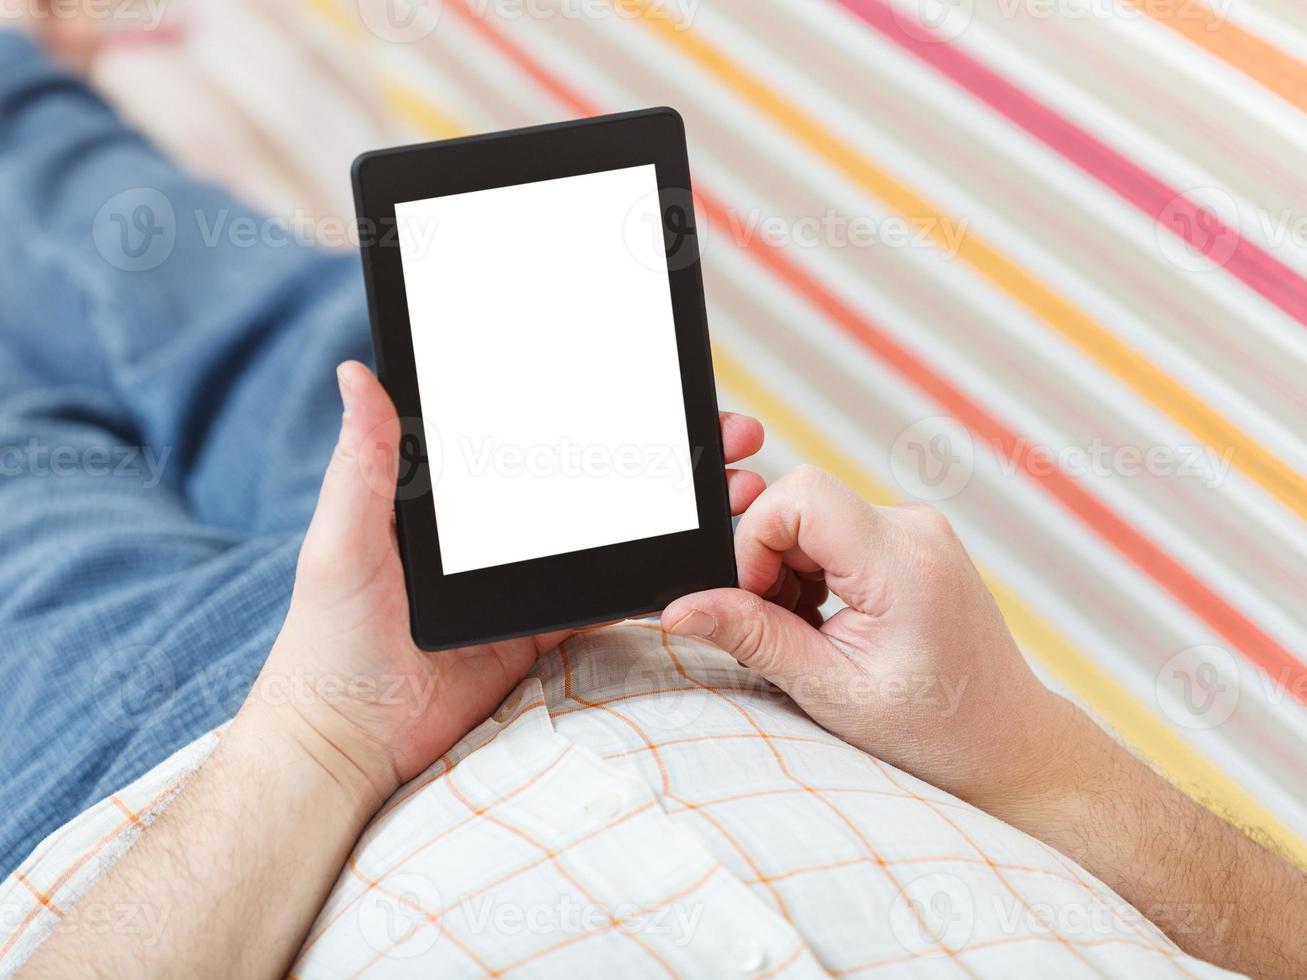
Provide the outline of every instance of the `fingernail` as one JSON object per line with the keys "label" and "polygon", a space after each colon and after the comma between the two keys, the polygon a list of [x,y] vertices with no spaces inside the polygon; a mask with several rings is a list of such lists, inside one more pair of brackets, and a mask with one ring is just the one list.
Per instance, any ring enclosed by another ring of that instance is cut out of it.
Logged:
{"label": "fingernail", "polygon": [[337,375],[340,386],[343,390],[352,390],[355,381],[354,374],[355,366],[353,362],[346,361],[337,366]]}
{"label": "fingernail", "polygon": [[694,610],[672,625],[669,632],[674,635],[685,636],[711,637],[716,631],[717,627],[715,619],[705,612],[698,610]]}

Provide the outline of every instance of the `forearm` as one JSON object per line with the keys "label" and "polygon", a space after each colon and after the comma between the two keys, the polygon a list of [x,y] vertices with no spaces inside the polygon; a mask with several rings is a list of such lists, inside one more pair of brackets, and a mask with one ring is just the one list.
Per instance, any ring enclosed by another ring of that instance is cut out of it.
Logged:
{"label": "forearm", "polygon": [[1037,791],[982,803],[990,812],[1058,849],[1105,882],[1193,956],[1259,977],[1302,976],[1307,972],[1307,876],[1180,792],[1123,749],[1078,709],[1073,709],[1065,757]]}
{"label": "forearm", "polygon": [[207,763],[198,771],[173,804],[75,909],[138,909],[155,928],[129,935],[97,928],[91,915],[68,915],[28,963],[22,977],[107,976],[284,976],[366,821],[379,802],[367,787],[349,784],[330,758],[321,758],[331,747],[302,744],[294,729],[242,713]]}

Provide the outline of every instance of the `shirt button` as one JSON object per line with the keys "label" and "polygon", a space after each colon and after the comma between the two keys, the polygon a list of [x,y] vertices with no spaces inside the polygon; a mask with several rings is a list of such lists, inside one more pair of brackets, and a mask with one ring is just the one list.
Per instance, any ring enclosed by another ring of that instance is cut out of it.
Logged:
{"label": "shirt button", "polygon": [[767,964],[767,958],[766,951],[757,944],[750,942],[740,942],[736,947],[733,954],[734,965],[737,971],[746,976],[752,976],[762,971]]}
{"label": "shirt button", "polygon": [[518,709],[522,700],[520,692],[515,691],[508,697],[494,713],[492,717],[494,721],[500,724],[505,724],[511,719]]}
{"label": "shirt button", "polygon": [[598,821],[608,822],[620,814],[623,808],[623,801],[621,796],[615,793],[603,793],[590,800],[586,805],[585,809],[588,815]]}

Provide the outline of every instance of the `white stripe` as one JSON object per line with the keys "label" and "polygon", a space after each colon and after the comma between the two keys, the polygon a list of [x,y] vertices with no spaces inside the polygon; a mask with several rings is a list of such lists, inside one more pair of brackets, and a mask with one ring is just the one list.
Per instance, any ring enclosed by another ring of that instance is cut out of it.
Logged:
{"label": "white stripe", "polygon": [[[933,335],[929,328],[865,278],[847,269],[832,252],[812,257],[799,248],[787,251],[790,260],[896,337],[899,342],[967,390],[1029,440],[1057,449],[1071,442],[1039,412]],[[1270,603],[1252,585],[1258,569],[1246,569],[1247,576],[1231,572],[1228,562],[1201,545],[1197,537],[1177,527],[1167,512],[1167,499],[1151,504],[1132,482],[1091,474],[1075,479],[1136,529],[1147,529],[1146,536],[1231,602],[1252,616],[1287,649],[1295,647],[1303,628],[1288,612]],[[1141,411],[1130,414],[1130,422],[1150,421],[1144,442],[1160,445],[1185,445],[1185,434],[1161,416]],[[1280,547],[1296,544],[1303,561],[1307,562],[1307,529],[1292,519],[1268,520],[1266,525]],[[1219,493],[1237,503],[1247,503],[1262,491],[1232,470]],[[837,338],[842,349],[828,349],[831,358],[848,358],[854,345],[833,331],[825,330],[809,334],[815,346]],[[1028,337],[1038,328],[1015,305],[997,320],[1010,328],[1025,323]],[[740,190],[723,174],[716,174],[713,185],[728,190],[733,200],[757,198]],[[935,273],[943,267],[909,251],[909,258]],[[1111,405],[1110,378],[1099,377],[1105,391],[1097,400],[1099,404]],[[713,262],[720,263],[732,250],[714,251]],[[963,277],[953,275],[950,282],[956,289]],[[1015,484],[1026,483],[1026,477],[1006,480]],[[1156,492],[1165,493],[1166,485],[1158,483]],[[1007,302],[995,296],[997,306]],[[856,348],[869,361],[870,355]]]}
{"label": "white stripe", "polygon": [[[1196,160],[1177,152],[1081,86],[1071,84],[979,19],[973,19],[968,29],[954,41],[954,45],[1088,133],[1181,192],[1194,188],[1220,188],[1235,201],[1239,221],[1235,226],[1245,238],[1267,249],[1276,248],[1277,257],[1300,271],[1307,271],[1307,246],[1288,239],[1276,242],[1266,229],[1271,216],[1200,166]],[[824,4],[797,5],[798,14],[821,26],[828,44],[865,49],[866,30],[855,33],[836,21],[837,10]],[[975,122],[977,131],[996,135],[1000,148],[1006,147],[1011,138],[997,127],[984,126],[985,110],[974,101],[960,114]],[[1293,153],[1293,147],[1270,145],[1265,133],[1257,133],[1261,140],[1248,148],[1267,155]],[[1076,22],[1079,31],[1092,30],[1095,19]]]}
{"label": "white stripe", "polygon": [[[541,42],[542,35],[538,35],[532,43],[532,52],[543,60],[549,60],[543,49],[549,45]],[[1082,533],[1088,533],[1066,521],[1064,516],[1061,516],[1056,525],[1062,533],[1073,532],[1078,530]],[[757,270],[751,268],[750,287],[756,289],[766,284],[766,277],[760,276]],[[1174,606],[1167,595],[1159,595],[1153,605],[1155,615],[1158,610],[1156,607],[1166,608]],[[1044,499],[1044,495],[1029,487],[1031,496],[1045,507],[1054,506],[1051,502]],[[564,74],[571,79],[586,73],[583,69],[579,71],[574,61]],[[1143,592],[1137,591],[1133,593],[1135,596],[1147,594],[1155,589],[1151,582],[1143,581]],[[1170,608],[1169,611],[1185,620],[1189,619],[1187,610]],[[760,355],[756,352],[750,352],[749,361],[751,365],[760,363]],[[1094,541],[1092,551],[1100,551],[1103,547],[1098,543]],[[1187,632],[1192,636],[1194,624],[1189,620]],[[613,86],[610,82],[603,85],[604,90],[611,91]],[[783,389],[789,392],[797,389],[792,385]],[[859,434],[857,438],[865,441],[865,437]],[[820,399],[814,399],[815,403],[820,405]],[[559,53],[555,45],[554,56]],[[1132,572],[1131,568],[1126,570],[1127,574]],[[849,438],[853,435],[849,433],[845,438]],[[895,379],[890,378],[889,382],[893,383]],[[520,30],[526,31],[525,25]],[[1220,751],[1226,751],[1222,746]],[[825,331],[822,336],[826,336]]]}
{"label": "white stripe", "polygon": [[[1107,488],[1117,499],[1118,513],[1122,504],[1137,518],[1136,525],[1159,529],[1173,552],[1187,552],[1196,574],[1210,582],[1225,584],[1225,594],[1238,596],[1270,632],[1297,635],[1297,627],[1238,576],[1230,574],[1214,556],[1197,545],[1192,537],[1179,531],[1155,508],[1150,508],[1113,483]],[[1061,446],[1066,442],[1039,418],[1038,412],[1030,412],[943,345],[936,342],[922,325],[918,324],[898,332],[900,341],[920,351],[927,361],[947,365],[947,375],[964,379],[964,388],[985,390],[985,403],[1003,405],[1009,417],[1018,417],[1050,438],[1040,438],[1026,429],[1027,436],[1052,446]],[[858,297],[856,302],[864,311],[871,307],[873,320],[901,325],[906,319],[900,310],[875,291],[863,279],[852,277],[834,263],[816,263],[791,250],[790,257],[818,279],[824,280],[844,297]],[[579,59],[566,56],[536,24],[530,40],[525,42],[543,61],[569,64],[575,74]],[[1241,489],[1245,498],[1261,492],[1244,481],[1233,478],[1226,480],[1237,500]],[[615,86],[596,74],[586,81],[586,91],[602,91],[608,96]],[[605,19],[614,29],[607,34],[643,36],[621,24]],[[741,193],[735,186],[727,196],[733,200],[756,200],[758,195]],[[730,183],[723,174],[716,174],[712,183],[719,188]],[[716,89],[707,85],[699,90],[703,99]],[[607,104],[631,101],[626,96],[607,99]],[[701,149],[698,166],[701,174],[707,161]],[[1169,444],[1184,443],[1171,429]],[[1269,527],[1283,531],[1284,522],[1274,520]],[[818,331],[813,339],[835,335],[830,331]],[[1154,418],[1156,425],[1168,425],[1159,417]],[[1014,308],[1004,322],[1020,312]],[[1168,442],[1155,436],[1150,441]],[[867,357],[865,351],[854,356]]]}
{"label": "white stripe", "polygon": [[[1307,148],[1307,131],[1303,129],[1301,111],[1230,64],[1178,34],[1147,15],[1122,17],[1118,14],[1103,18],[1103,22],[1127,44],[1139,50],[1143,58],[1152,58],[1176,72],[1172,84],[1188,84],[1205,92],[1213,100],[1233,103],[1232,110],[1246,116],[1302,150]],[[1124,6],[1124,0],[1113,0],[1119,8]]]}
{"label": "white stripe", "polygon": [[[1027,437],[1047,446],[1060,447],[1068,440],[1020,402],[934,339],[922,324],[882,294],[833,263],[816,263],[791,250],[790,258],[878,324],[892,324],[898,340],[931,363],[942,364],[949,376],[963,379],[963,388],[980,393],[984,403],[995,408],[1000,416],[1013,419]],[[1286,612],[1269,603],[1240,575],[1232,574],[1219,558],[1199,546],[1194,537],[1176,529],[1169,519],[1114,479],[1091,477],[1078,480],[1136,528],[1148,528],[1150,538],[1217,591],[1255,617],[1283,645],[1292,649],[1303,630]],[[719,268],[731,269],[755,295],[766,295],[768,308],[787,309],[790,294],[731,249],[714,250],[711,261]],[[882,371],[880,363],[846,336],[829,329],[806,334],[812,347],[836,363],[858,363]],[[1036,495],[1055,508],[1053,524],[1067,524],[1082,528],[1096,551],[1103,551],[1122,567],[1135,568],[1081,522],[1067,513],[1042,489]],[[1034,485],[1025,475],[1009,476],[1000,471],[999,500]],[[724,174],[714,174],[713,185],[729,189],[736,200],[742,196]],[[804,321],[803,307],[794,305],[790,311],[795,323]],[[1169,603],[1179,604],[1148,578],[1149,585]],[[996,458],[984,451],[977,453],[999,468]],[[940,413],[935,406],[909,419]],[[1104,569],[1114,576],[1121,574],[1119,569]],[[1307,713],[1302,736],[1307,739]],[[1192,618],[1204,632],[1209,628]],[[885,379],[878,377],[875,383],[883,386]],[[1019,510],[1012,500],[1007,505]]]}
{"label": "white stripe", "polygon": [[[820,125],[840,135],[870,162],[878,159],[894,174],[912,174],[911,187],[929,186],[934,203],[953,215],[965,215],[991,244],[1102,323],[1121,325],[1118,335],[1210,404],[1226,407],[1225,415],[1247,421],[1251,432],[1284,459],[1307,458],[1307,444],[1300,433],[1246,398],[1221,378],[1189,356],[1176,342],[1147,326],[1136,314],[1119,306],[1109,293],[1017,230],[995,210],[976,197],[966,181],[942,174],[883,130],[871,128],[802,73],[783,66],[763,48],[701,10],[696,27],[713,27],[713,43],[747,63],[768,64],[768,75]],[[912,77],[912,91],[961,126],[982,136],[1003,154],[1021,162],[1025,170],[1053,186],[1061,196],[1077,202],[1088,221],[1109,221],[1153,261],[1158,261],[1155,223],[1031,136],[982,107],[952,83],[878,35],[863,29],[861,59],[893,78]],[[1200,286],[1294,361],[1307,367],[1307,329],[1233,278],[1223,274],[1200,274],[1187,277],[1182,287]],[[753,117],[770,132],[776,129],[769,117],[758,114]],[[795,142],[783,133],[777,141],[788,147]],[[695,89],[706,106],[709,90]]]}
{"label": "white stripe", "polygon": [[1307,63],[1307,34],[1275,14],[1251,3],[1232,0],[1213,0],[1213,5],[1228,18],[1230,22],[1302,62]]}
{"label": "white stripe", "polygon": [[[542,89],[509,58],[501,53],[467,23],[460,14],[447,11],[443,14],[439,27],[423,45],[425,54],[429,45],[431,54],[449,58],[462,66],[467,73],[480,80],[487,90],[497,92],[506,102],[515,102],[530,119],[539,122],[557,120],[565,115],[552,95]],[[495,23],[495,29],[505,33],[502,23]],[[501,128],[505,123],[501,120],[495,126]]]}
{"label": "white stripe", "polygon": [[[1165,722],[1155,703],[1156,672],[1090,626],[1074,606],[1056,597],[1022,559],[1014,557],[957,507],[943,505],[959,533],[983,563],[1020,594],[1029,607],[1052,624],[1080,650],[1098,658],[1106,674],[1116,679],[1136,700]],[[791,372],[728,317],[715,310],[714,330],[723,344],[749,364],[751,372],[773,390],[786,392],[786,399],[853,458],[859,460],[883,482],[893,486],[893,476],[883,464],[881,448],[870,444],[859,427],[834,411],[802,378]],[[1307,830],[1307,809],[1280,775],[1266,771],[1261,758],[1253,749],[1241,750],[1219,728],[1196,732],[1178,729],[1168,723],[1168,727],[1299,833]],[[1183,623],[1187,611],[1172,607],[1180,620],[1177,635],[1194,635],[1192,624]],[[1302,733],[1307,722],[1287,711],[1288,719]],[[1265,692],[1257,683],[1241,687],[1256,698]],[[1042,510],[1048,505],[1036,492],[1027,502]],[[1155,614],[1170,604],[1168,596],[1149,606]],[[876,382],[893,388],[899,382],[887,373]],[[1146,590],[1153,584],[1141,579],[1136,583]],[[916,411],[929,412],[929,406],[921,403]],[[1281,732],[1281,745],[1291,744]]]}
{"label": "white stripe", "polygon": [[[1016,336],[1021,343],[1039,345],[1063,363],[1067,378],[1077,377],[1097,390],[1099,404],[1114,405],[1129,404],[1134,395],[1099,369],[1086,370],[1085,364],[1058,343],[1048,344],[1046,331],[1031,328],[1032,320],[1018,307],[1001,299],[997,305],[983,287],[960,274],[949,281],[956,288],[964,282],[975,292],[970,299],[999,306],[998,319],[1006,328],[1021,324]],[[1042,422],[1040,416],[1015,403],[1006,389],[999,388],[946,347],[930,340],[930,331],[919,324],[912,329],[896,330],[900,341],[919,350],[926,360],[948,365],[947,375],[961,379],[965,388],[986,390],[985,403],[1003,405],[1007,416],[1028,420],[1024,432],[1054,447],[1066,442]],[[1163,520],[1156,508],[1144,509],[1142,505],[1130,507],[1136,514],[1148,516],[1146,526],[1160,525],[1176,549],[1191,549],[1198,565],[1209,572],[1211,577],[1229,583],[1229,589],[1283,632],[1295,629],[1276,608],[1263,601],[1246,583],[1220,571],[1209,554],[1194,547],[1192,537],[1175,530],[1171,522]],[[1291,519],[1286,522],[1283,508],[1260,489],[1241,477],[1230,477],[1222,489],[1224,497],[1259,518],[1283,548],[1287,527],[1299,533],[1286,537],[1307,560],[1307,530]],[[1142,417],[1148,424],[1144,442],[1166,445],[1184,445],[1187,436],[1167,419],[1140,403],[1140,409],[1128,415],[1129,422],[1138,425]],[[865,309],[870,291],[865,279],[835,274],[831,262],[805,262],[796,255],[796,261],[808,265],[815,278],[832,280],[836,293],[861,296]],[[879,319],[890,324],[903,324],[904,318],[898,307],[887,307],[881,297]],[[922,269],[941,277],[941,263],[914,254]],[[865,210],[865,198],[845,209],[855,214]],[[586,82],[593,87],[612,87],[596,76]],[[757,195],[735,192],[733,200],[755,200]],[[705,85],[698,88],[704,101],[716,90]],[[787,158],[788,142],[772,155]],[[538,37],[532,41],[534,48],[546,46]],[[717,177],[713,184],[721,185],[725,178]],[[1050,438],[1036,437],[1032,429]],[[1112,492],[1121,495],[1120,487],[1113,487]]]}
{"label": "white stripe", "polygon": [[[405,85],[421,101],[430,101],[439,113],[469,132],[477,132],[495,128],[497,124],[493,115],[476,92],[470,91],[445,70],[441,60],[424,57],[420,51],[408,46],[390,45],[381,54],[395,82]],[[448,20],[452,22],[457,18],[448,14]],[[442,21],[441,32],[448,29]]]}

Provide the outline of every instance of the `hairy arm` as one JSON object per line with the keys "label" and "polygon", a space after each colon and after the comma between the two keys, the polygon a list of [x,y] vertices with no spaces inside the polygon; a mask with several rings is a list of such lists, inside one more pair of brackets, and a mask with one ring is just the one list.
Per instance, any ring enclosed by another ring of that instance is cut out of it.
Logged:
{"label": "hairy arm", "polygon": [[[813,718],[846,741],[972,803],[1062,851],[1115,889],[1191,955],[1258,976],[1307,977],[1307,876],[1177,791],[1118,745],[1084,713],[1040,683],[1023,659],[990,593],[944,517],[923,506],[873,507],[826,473],[803,467],[763,493],[741,520],[735,539],[741,589],[693,594],[670,605],[662,619],[669,632],[707,637],[789,693]],[[955,703],[924,707],[893,693],[924,679],[960,694]],[[827,620],[820,613],[829,589],[848,605]]]}
{"label": "hairy arm", "polygon": [[1307,973],[1307,876],[1184,794],[1119,745],[1080,711],[1070,706],[1065,758],[1029,791],[973,801],[983,808],[1071,857],[1137,908],[1188,953],[1204,960],[1257,977],[1300,977]]}
{"label": "hairy arm", "polygon": [[[366,367],[350,361],[339,369],[344,411],[338,447],[328,467],[315,514],[301,551],[289,613],[253,692],[219,746],[170,807],[64,920],[28,963],[23,976],[284,976],[366,822],[395,788],[424,771],[493,710],[543,653],[567,637],[566,631],[428,655],[411,640],[404,574],[392,525],[400,429],[394,405]],[[728,414],[721,419],[727,461],[736,463],[758,450],[764,436],[756,420]],[[745,470],[730,470],[728,479],[733,510],[741,513],[762,490],[762,479]],[[149,928],[105,929],[105,913],[129,911]]]}
{"label": "hairy arm", "polygon": [[[315,731],[295,727],[256,707],[240,717],[169,808],[60,924],[27,964],[23,977],[202,976],[219,971],[232,976],[284,976],[364,825],[381,801],[380,791]],[[96,910],[133,910],[132,921],[148,923],[149,929],[109,930]]]}

